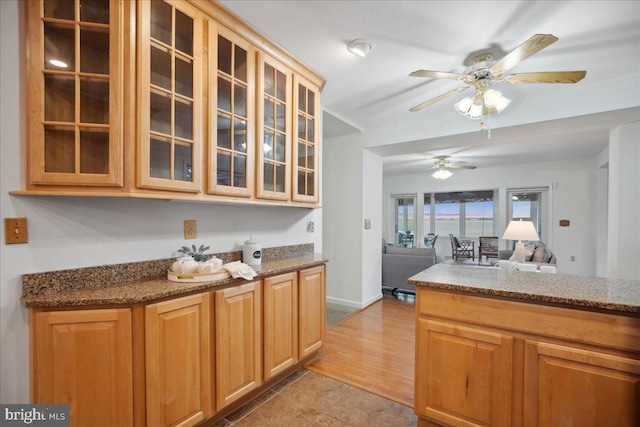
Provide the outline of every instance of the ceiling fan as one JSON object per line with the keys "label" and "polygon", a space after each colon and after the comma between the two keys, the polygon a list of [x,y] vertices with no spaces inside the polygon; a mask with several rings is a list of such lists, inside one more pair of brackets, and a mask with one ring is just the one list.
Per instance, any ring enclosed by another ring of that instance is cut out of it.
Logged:
{"label": "ceiling fan", "polygon": [[465,164],[461,162],[458,163],[447,160],[449,156],[444,155],[436,157],[437,161],[432,167],[432,169],[438,169],[431,175],[435,178],[442,180],[449,178],[453,174],[447,169],[476,169],[476,166],[470,165]]}
{"label": "ceiling fan", "polygon": [[413,107],[410,111],[415,112],[459,93],[471,87],[475,87],[475,94],[462,100],[456,104],[456,110],[462,114],[472,119],[478,119],[487,114],[501,111],[511,102],[499,92],[491,88],[492,82],[501,82],[510,84],[531,83],[577,83],[585,77],[587,71],[563,71],[533,72],[504,75],[511,69],[532,55],[540,51],[559,39],[551,34],[536,34],[502,58],[496,61],[491,53],[481,53],[474,58],[474,63],[465,70],[463,74],[425,70],[419,70],[412,72],[410,76],[415,77],[449,79],[461,81],[468,86],[451,90]]}

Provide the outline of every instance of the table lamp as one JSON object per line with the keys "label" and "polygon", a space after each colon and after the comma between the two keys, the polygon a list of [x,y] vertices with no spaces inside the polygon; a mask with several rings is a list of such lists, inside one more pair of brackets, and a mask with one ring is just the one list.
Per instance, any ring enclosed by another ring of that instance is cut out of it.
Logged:
{"label": "table lamp", "polygon": [[525,262],[525,252],[523,240],[530,241],[538,241],[539,239],[537,232],[532,221],[524,221],[521,219],[517,221],[513,220],[511,221],[503,234],[502,238],[506,240],[517,240],[513,254],[513,260],[520,263]]}

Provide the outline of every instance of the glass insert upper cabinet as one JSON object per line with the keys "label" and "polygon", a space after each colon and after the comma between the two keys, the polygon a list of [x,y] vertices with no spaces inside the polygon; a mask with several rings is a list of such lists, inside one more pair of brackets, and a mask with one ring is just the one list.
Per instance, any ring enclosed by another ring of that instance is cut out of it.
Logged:
{"label": "glass insert upper cabinet", "polygon": [[258,197],[267,199],[284,200],[290,200],[291,172],[291,121],[292,73],[287,67],[263,53],[258,51],[258,62],[257,66],[259,71],[258,88],[258,135],[256,143]]}
{"label": "glass insert upper cabinet", "polygon": [[201,13],[187,2],[164,0],[142,1],[138,2],[140,35],[138,44],[139,78],[139,154],[138,183],[139,187],[190,192],[199,192],[201,188],[202,112],[202,33],[203,19]]}
{"label": "glass insert upper cabinet", "polygon": [[296,201],[318,203],[319,199],[319,154],[320,136],[319,103],[320,97],[318,88],[298,75],[294,75],[293,88],[294,133],[293,138],[293,190],[292,199]]}
{"label": "glass insert upper cabinet", "polygon": [[209,44],[211,48],[209,52],[210,86],[209,110],[210,118],[209,176],[208,191],[215,194],[249,197],[254,196],[255,110],[255,56],[254,49],[247,41],[210,21]]}
{"label": "glass insert upper cabinet", "polygon": [[34,0],[26,2],[26,14],[28,57],[28,140],[29,180],[30,184],[97,186],[123,186],[122,78],[123,74],[123,2],[104,0]]}

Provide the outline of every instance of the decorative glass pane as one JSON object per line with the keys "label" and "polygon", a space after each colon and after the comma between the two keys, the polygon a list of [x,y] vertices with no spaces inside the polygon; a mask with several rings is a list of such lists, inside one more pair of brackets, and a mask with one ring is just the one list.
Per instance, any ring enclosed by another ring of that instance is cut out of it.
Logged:
{"label": "decorative glass pane", "polygon": [[264,135],[263,154],[264,158],[269,159],[273,159],[274,157],[274,151],[273,153],[274,145],[274,136],[273,132],[267,131],[265,131]]}
{"label": "decorative glass pane", "polygon": [[313,142],[315,141],[314,126],[314,119],[309,118],[308,120],[307,118],[307,141]]}
{"label": "decorative glass pane", "polygon": [[93,29],[81,28],[80,35],[80,72],[100,74],[109,74],[109,34],[107,29]]}
{"label": "decorative glass pane", "polygon": [[175,136],[191,140],[193,137],[193,107],[191,103],[187,103],[176,100],[175,103]]}
{"label": "decorative glass pane", "polygon": [[171,131],[171,101],[168,97],[161,96],[155,93],[150,93],[150,130],[158,132],[168,135],[170,135]]}
{"label": "decorative glass pane", "polygon": [[220,152],[217,155],[217,184],[225,186],[231,186],[231,181],[230,177],[231,171],[231,158],[229,154]]}
{"label": "decorative glass pane", "polygon": [[246,136],[246,121],[242,120],[234,119],[234,145],[233,149],[238,152],[246,153],[247,149]]}
{"label": "decorative glass pane", "polygon": [[171,90],[171,57],[170,53],[151,45],[150,83],[169,91]]}
{"label": "decorative glass pane", "polygon": [[299,84],[298,89],[298,110],[302,112],[306,112],[307,110],[306,92],[306,88],[303,85]]}
{"label": "decorative glass pane", "polygon": [[275,124],[274,119],[274,102],[269,98],[265,97],[264,102],[264,124],[265,126],[273,128]]}
{"label": "decorative glass pane", "polygon": [[307,113],[311,116],[315,116],[315,93],[309,89],[308,94],[308,102]]}
{"label": "decorative glass pane", "polygon": [[61,76],[45,75],[45,121],[75,122],[75,79]]}
{"label": "decorative glass pane", "polygon": [[80,20],[84,22],[90,22],[108,24],[109,22],[109,0],[80,0]]}
{"label": "decorative glass pane", "polygon": [[297,173],[298,177],[297,182],[298,183],[297,194],[304,195],[306,194],[305,187],[306,180],[305,179],[305,172],[303,171],[298,171]]}
{"label": "decorative glass pane", "polygon": [[231,149],[231,121],[229,117],[218,115],[217,122],[217,146],[224,148]]}
{"label": "decorative glass pane", "polygon": [[273,96],[275,95],[275,79],[274,77],[275,73],[275,69],[269,64],[264,64],[264,93]]}
{"label": "decorative glass pane", "polygon": [[232,64],[232,43],[228,40],[221,36],[218,36],[218,70],[219,70],[231,76]]}
{"label": "decorative glass pane", "polygon": [[150,176],[158,178],[170,179],[171,144],[167,141],[163,141],[152,138],[150,142]]}
{"label": "decorative glass pane", "polygon": [[314,147],[313,145],[307,145],[307,168],[313,170],[315,167],[315,161],[314,156],[315,152]]}
{"label": "decorative glass pane", "polygon": [[109,136],[108,132],[94,132],[80,130],[80,173],[101,174],[108,174],[109,170]]}
{"label": "decorative glass pane", "polygon": [[151,4],[151,37],[156,40],[160,41],[165,44],[171,45],[172,33],[172,7],[163,1],[155,0],[150,2]]}
{"label": "decorative glass pane", "polygon": [[278,192],[284,192],[285,190],[285,166],[283,165],[276,165],[276,171],[275,182],[276,180],[275,191]]}
{"label": "decorative glass pane", "polygon": [[274,189],[274,171],[273,164],[266,162],[265,161],[264,165],[263,186],[265,191],[273,191]]}
{"label": "decorative glass pane", "polygon": [[247,81],[247,52],[243,49],[238,46],[235,46],[235,70],[234,77],[246,83]]}
{"label": "decorative glass pane", "polygon": [[276,128],[278,131],[285,132],[286,128],[286,107],[284,104],[278,103],[276,105]]}
{"label": "decorative glass pane", "polygon": [[284,134],[276,133],[275,146],[275,160],[280,162],[284,162],[286,157],[285,135]]}
{"label": "decorative glass pane", "polygon": [[193,150],[191,145],[175,144],[174,167],[174,180],[181,181],[192,182]]}
{"label": "decorative glass pane", "polygon": [[223,78],[218,77],[218,108],[225,111],[231,112],[231,82]]}
{"label": "decorative glass pane", "polygon": [[286,100],[286,76],[285,74],[278,71],[276,73],[276,98],[281,101],[285,102]]}
{"label": "decorative glass pane", "polygon": [[64,173],[75,173],[75,132],[71,129],[55,129],[51,126],[45,126],[45,172]]}
{"label": "decorative glass pane", "polygon": [[242,155],[234,155],[234,172],[233,170],[234,178],[234,187],[239,187],[246,188],[246,156]]}
{"label": "decorative glass pane", "polygon": [[301,113],[300,115],[299,113],[297,122],[298,124],[298,138],[305,140],[307,139],[306,131],[305,126],[306,122],[305,118]]}
{"label": "decorative glass pane", "polygon": [[67,0],[44,0],[44,16],[49,18],[53,18],[69,20],[75,20],[74,2]]}
{"label": "decorative glass pane", "polygon": [[300,167],[306,167],[306,146],[303,142],[298,142],[298,159],[297,159],[299,168]]}
{"label": "decorative glass pane", "polygon": [[80,103],[79,107],[80,115],[80,121],[83,123],[90,123],[109,124],[109,85],[108,80],[91,80],[80,77]]}
{"label": "decorative glass pane", "polygon": [[191,98],[193,97],[193,66],[192,62],[183,60],[177,56],[175,59],[175,92],[184,96]]}
{"label": "decorative glass pane", "polygon": [[175,49],[188,55],[193,57],[193,19],[180,11],[176,9],[175,14]]}
{"label": "decorative glass pane", "polygon": [[246,117],[246,88],[243,86],[235,83],[234,88],[234,114]]}
{"label": "decorative glass pane", "polygon": [[306,195],[310,196],[314,196],[314,173],[312,172],[307,172],[306,176],[307,180],[306,187],[307,185],[307,190]]}
{"label": "decorative glass pane", "polygon": [[75,30],[73,26],[69,26],[49,23],[44,23],[44,68],[53,70],[68,71],[75,72]]}

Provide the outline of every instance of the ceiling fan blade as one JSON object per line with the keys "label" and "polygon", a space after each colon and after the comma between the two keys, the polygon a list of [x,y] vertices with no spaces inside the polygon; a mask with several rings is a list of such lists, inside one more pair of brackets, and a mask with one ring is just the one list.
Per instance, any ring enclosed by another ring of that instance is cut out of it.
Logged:
{"label": "ceiling fan blade", "polygon": [[522,83],[577,83],[585,77],[587,71],[565,71],[561,72],[542,72],[522,73],[514,74],[507,76],[502,79],[503,82],[511,84]]}
{"label": "ceiling fan blade", "polygon": [[551,34],[536,34],[523,43],[501,59],[489,69],[491,76],[495,78],[500,76],[529,57],[550,45],[559,39]]}
{"label": "ceiling fan blade", "polygon": [[475,169],[478,167],[470,165],[465,165],[453,163],[449,163],[446,167],[448,168],[465,169]]}
{"label": "ceiling fan blade", "polygon": [[426,107],[436,103],[442,100],[452,96],[467,89],[470,86],[466,86],[468,87],[454,89],[444,93],[440,95],[422,103],[411,108],[410,111],[415,112],[420,110]]}
{"label": "ceiling fan blade", "polygon": [[432,78],[460,80],[469,82],[475,80],[474,76],[470,76],[465,74],[452,73],[426,70],[418,70],[413,72],[409,76],[413,77]]}

